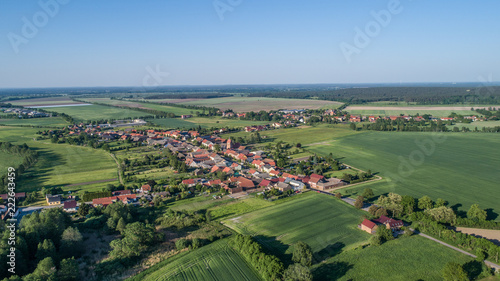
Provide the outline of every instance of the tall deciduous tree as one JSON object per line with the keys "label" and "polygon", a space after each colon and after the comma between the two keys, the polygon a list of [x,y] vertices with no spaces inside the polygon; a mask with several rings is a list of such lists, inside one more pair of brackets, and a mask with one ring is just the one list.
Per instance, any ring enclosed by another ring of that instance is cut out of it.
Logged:
{"label": "tall deciduous tree", "polygon": [[480,209],[478,204],[473,204],[467,213],[467,217],[471,219],[486,220],[487,216],[487,214],[485,210]]}
{"label": "tall deciduous tree", "polygon": [[433,207],[433,203],[432,199],[428,196],[424,196],[418,200],[418,208],[423,210],[432,209]]}
{"label": "tall deciduous tree", "polygon": [[445,266],[442,271],[442,276],[445,281],[465,281],[469,280],[467,273],[466,273],[461,265],[457,263],[450,262],[445,265]]}
{"label": "tall deciduous tree", "polygon": [[313,259],[312,251],[309,245],[308,246],[305,242],[299,241],[294,246],[293,256],[292,259],[294,262],[302,264],[304,266],[310,266],[312,263],[312,257]]}

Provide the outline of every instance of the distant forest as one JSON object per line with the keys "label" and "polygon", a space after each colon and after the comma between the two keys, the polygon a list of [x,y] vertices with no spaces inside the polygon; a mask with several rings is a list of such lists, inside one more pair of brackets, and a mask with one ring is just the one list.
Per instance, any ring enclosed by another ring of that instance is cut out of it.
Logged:
{"label": "distant forest", "polygon": [[94,96],[104,95],[108,97],[125,98],[132,98],[161,99],[166,98],[177,99],[200,98],[215,98],[231,96],[236,93],[253,97],[264,97],[310,99],[314,99],[338,101],[353,104],[361,104],[380,101],[409,102],[423,105],[430,104],[465,104],[469,105],[482,104],[490,104],[495,105],[500,104],[500,87],[498,83],[489,83],[482,85],[475,83],[446,84],[430,83],[416,84],[320,84],[302,85],[234,85],[212,86],[166,86],[142,88],[138,87],[64,88],[0,89],[0,99],[4,101],[21,98],[59,96],[63,95],[78,96]]}
{"label": "distant forest", "polygon": [[361,88],[351,88],[321,91],[295,91],[267,93],[253,93],[248,95],[251,97],[264,97],[305,99],[316,98],[322,100],[340,101],[352,104],[362,104],[370,102],[384,101],[405,102],[410,102],[424,105],[427,104],[500,104],[500,86],[490,86],[486,87],[467,88],[463,87],[383,87]]}

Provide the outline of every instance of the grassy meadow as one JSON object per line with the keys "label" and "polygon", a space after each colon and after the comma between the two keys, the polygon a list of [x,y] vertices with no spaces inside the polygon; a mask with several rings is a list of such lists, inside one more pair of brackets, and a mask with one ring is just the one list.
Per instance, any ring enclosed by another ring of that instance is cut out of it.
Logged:
{"label": "grassy meadow", "polygon": [[238,253],[229,246],[231,237],[213,243],[198,249],[182,253],[170,258],[127,280],[132,281],[147,281],[151,280],[158,281],[164,280],[183,281],[209,281],[224,280],[231,281],[235,280],[242,281],[258,281],[262,280],[258,272]]}
{"label": "grassy meadow", "polygon": [[[72,146],[65,144],[53,144],[47,141],[34,141],[35,134],[39,129],[34,128],[4,127],[0,126],[0,141],[8,141],[19,145],[25,143],[32,149],[36,150],[39,154],[38,161],[18,179],[18,191],[28,191],[39,190],[43,187],[52,187],[59,186],[66,190],[99,190],[104,187],[109,183],[118,184],[118,180],[111,182],[102,183],[88,183],[96,181],[113,179],[117,178],[117,167],[115,162],[107,152],[90,148],[78,146]],[[68,187],[68,185],[76,184],[87,183],[89,185],[81,185]]]}
{"label": "grassy meadow", "polygon": [[304,193],[300,198],[223,221],[224,224],[240,233],[253,236],[261,243],[286,261],[291,258],[292,249],[291,245],[299,241],[303,241],[310,245],[315,255],[316,260],[321,260],[338,252],[355,247],[367,241],[370,235],[358,229],[357,226],[365,213],[331,196],[312,192]]}
{"label": "grassy meadow", "polygon": [[473,260],[472,258],[429,240],[416,235],[408,238],[399,238],[395,240],[387,242],[380,246],[370,247],[343,252],[329,259],[324,263],[318,264],[313,266],[313,274],[316,280],[399,280],[403,281],[410,280],[442,280],[441,271],[447,262],[455,262],[463,264]]}
{"label": "grassy meadow", "polygon": [[54,97],[38,98],[22,99],[9,101],[7,102],[13,105],[28,107],[33,106],[31,107],[42,106],[63,105],[71,105],[78,104],[81,102],[76,102],[72,100],[68,97],[60,96],[62,97]]}
{"label": "grassy meadow", "polygon": [[86,106],[78,106],[56,107],[47,109],[47,110],[60,113],[64,113],[72,117],[76,120],[81,121],[86,121],[108,119],[114,119],[118,120],[120,119],[135,118],[143,116],[153,116],[147,113],[133,110],[129,109],[124,109],[116,107],[112,107],[100,105],[88,105]]}
{"label": "grassy meadow", "polygon": [[42,118],[38,118],[20,119],[1,119],[0,117],[0,125],[19,126],[17,125],[25,126],[29,126],[52,127],[63,127],[67,125],[69,125],[69,123],[65,121],[62,117],[46,117]]}
{"label": "grassy meadow", "polygon": [[22,157],[18,156],[18,155],[2,151],[0,151],[0,173],[4,174],[7,173],[7,169],[10,167],[16,167],[21,164],[22,164],[23,160]]}

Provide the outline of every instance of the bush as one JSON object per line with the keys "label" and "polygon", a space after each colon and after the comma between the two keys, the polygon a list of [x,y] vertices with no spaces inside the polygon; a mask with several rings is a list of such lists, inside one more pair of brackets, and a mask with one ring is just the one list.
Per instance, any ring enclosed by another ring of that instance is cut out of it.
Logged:
{"label": "bush", "polygon": [[188,240],[182,238],[182,239],[177,240],[175,244],[177,249],[178,251],[179,249],[179,251],[189,247],[189,243]]}

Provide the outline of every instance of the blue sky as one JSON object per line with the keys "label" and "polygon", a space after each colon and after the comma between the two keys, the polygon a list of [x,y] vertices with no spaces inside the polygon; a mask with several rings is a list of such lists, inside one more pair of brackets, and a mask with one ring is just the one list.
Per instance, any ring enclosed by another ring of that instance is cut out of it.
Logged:
{"label": "blue sky", "polygon": [[[500,9],[500,2],[489,0],[479,2],[465,1],[397,1],[361,0],[357,1],[235,0],[166,0],[160,1],[96,0],[51,0],[31,1],[0,0],[0,87],[132,86],[155,85],[208,85],[233,84],[428,82],[479,82],[480,77],[492,77],[494,81],[500,81],[500,19],[497,14]],[[369,37],[369,42],[361,45],[355,43],[356,27]],[[58,11],[49,16],[39,3],[58,3]],[[375,20],[372,13],[382,11],[392,18],[382,25]],[[23,33],[22,28],[35,23],[39,25],[37,32]],[[213,4],[232,8],[220,16]],[[357,50],[349,56],[345,55],[340,46],[348,46]],[[159,70],[162,74],[155,79],[151,79],[150,70]],[[396,12],[387,8],[398,3]]]}

